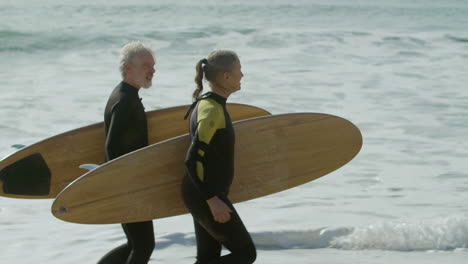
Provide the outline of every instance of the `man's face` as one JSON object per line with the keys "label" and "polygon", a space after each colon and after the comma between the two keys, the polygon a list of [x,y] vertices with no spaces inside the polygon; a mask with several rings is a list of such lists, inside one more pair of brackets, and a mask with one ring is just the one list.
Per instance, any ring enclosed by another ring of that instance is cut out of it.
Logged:
{"label": "man's face", "polygon": [[131,81],[136,85],[140,87],[146,88],[150,88],[152,85],[152,79],[155,72],[154,65],[155,67],[155,62],[153,57],[150,53],[147,52],[137,55],[132,63],[128,65],[127,77]]}

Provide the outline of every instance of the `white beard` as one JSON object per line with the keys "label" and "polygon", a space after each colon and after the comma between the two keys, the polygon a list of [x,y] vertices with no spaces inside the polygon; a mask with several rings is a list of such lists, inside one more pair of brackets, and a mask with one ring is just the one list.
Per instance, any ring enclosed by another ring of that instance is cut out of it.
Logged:
{"label": "white beard", "polygon": [[151,87],[152,85],[152,80],[148,80],[145,78],[141,78],[143,79],[138,80],[138,83],[142,88],[147,89]]}
{"label": "white beard", "polygon": [[150,79],[149,81],[147,80],[142,84],[142,88],[147,89],[151,87],[152,86],[152,82]]}

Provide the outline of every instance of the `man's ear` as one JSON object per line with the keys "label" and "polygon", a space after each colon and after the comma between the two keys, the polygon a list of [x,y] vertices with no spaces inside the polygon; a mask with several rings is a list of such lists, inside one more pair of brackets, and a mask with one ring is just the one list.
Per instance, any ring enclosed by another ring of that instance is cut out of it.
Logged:
{"label": "man's ear", "polygon": [[125,64],[124,69],[127,74],[131,68],[130,64],[126,63],[128,64]]}
{"label": "man's ear", "polygon": [[230,73],[228,72],[224,72],[223,74],[223,78],[226,80],[228,80],[230,77]]}

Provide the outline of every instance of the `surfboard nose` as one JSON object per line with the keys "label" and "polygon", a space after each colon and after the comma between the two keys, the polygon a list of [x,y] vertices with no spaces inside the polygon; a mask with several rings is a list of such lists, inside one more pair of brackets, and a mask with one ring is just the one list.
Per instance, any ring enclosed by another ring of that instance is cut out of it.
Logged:
{"label": "surfboard nose", "polygon": [[51,173],[44,159],[40,153],[34,153],[19,160],[11,164],[0,170],[0,179],[3,183],[3,191],[5,194],[20,195],[35,195],[39,196],[44,195],[48,195],[50,191]]}

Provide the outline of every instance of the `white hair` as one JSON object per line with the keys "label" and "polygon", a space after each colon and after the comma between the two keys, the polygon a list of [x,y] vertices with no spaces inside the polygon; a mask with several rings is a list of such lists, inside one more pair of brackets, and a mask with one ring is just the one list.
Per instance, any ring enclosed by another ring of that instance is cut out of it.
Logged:
{"label": "white hair", "polygon": [[121,49],[120,56],[119,70],[122,76],[122,78],[125,78],[125,66],[132,63],[137,56],[144,53],[150,53],[154,58],[154,53],[150,46],[144,44],[138,41],[134,41],[127,44]]}

